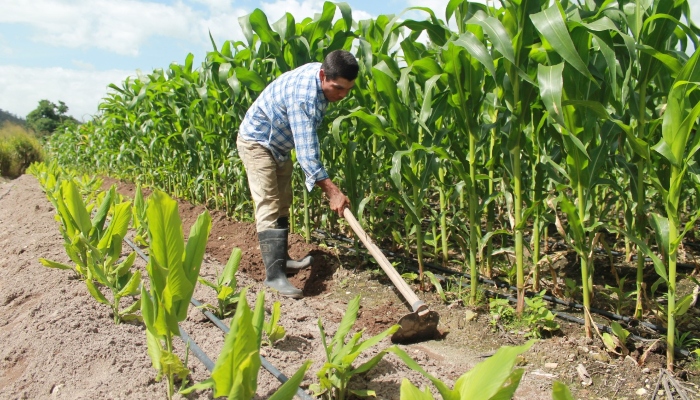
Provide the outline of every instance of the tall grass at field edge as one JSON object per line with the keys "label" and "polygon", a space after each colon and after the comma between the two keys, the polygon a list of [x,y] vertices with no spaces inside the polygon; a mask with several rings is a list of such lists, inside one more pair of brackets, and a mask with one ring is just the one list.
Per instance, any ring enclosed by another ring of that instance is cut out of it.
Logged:
{"label": "tall grass at field edge", "polygon": [[0,176],[15,178],[21,175],[32,162],[39,162],[44,160],[44,151],[41,143],[35,136],[24,128],[14,123],[6,122],[0,126]]}

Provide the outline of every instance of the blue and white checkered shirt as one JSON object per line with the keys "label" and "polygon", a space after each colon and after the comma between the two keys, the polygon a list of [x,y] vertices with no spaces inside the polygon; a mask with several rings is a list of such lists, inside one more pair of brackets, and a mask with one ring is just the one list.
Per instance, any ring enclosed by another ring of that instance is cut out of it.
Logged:
{"label": "blue and white checkered shirt", "polygon": [[271,151],[274,158],[279,161],[288,161],[290,150],[296,149],[297,159],[306,176],[305,182],[308,192],[312,190],[316,182],[329,177],[320,160],[320,143],[316,132],[325,114],[328,103],[323,93],[319,74],[321,63],[310,63],[283,74],[268,85],[248,110],[240,127],[239,134],[244,140],[257,142]]}

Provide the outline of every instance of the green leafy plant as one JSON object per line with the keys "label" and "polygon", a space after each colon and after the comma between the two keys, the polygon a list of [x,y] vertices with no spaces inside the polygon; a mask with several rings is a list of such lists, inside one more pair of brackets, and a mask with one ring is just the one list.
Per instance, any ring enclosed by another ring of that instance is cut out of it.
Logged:
{"label": "green leafy plant", "polygon": [[522,315],[518,317],[515,309],[510,306],[509,300],[505,299],[490,299],[491,326],[496,326],[500,324],[508,328],[515,327],[525,327],[527,331],[526,336],[531,337],[540,338],[544,331],[554,331],[560,328],[556,322],[554,314],[548,309],[542,296],[545,292],[543,291],[531,298],[525,297],[526,307]]}
{"label": "green leafy plant", "polygon": [[239,300],[239,293],[236,293],[237,280],[235,275],[238,270],[242,256],[242,251],[238,248],[233,248],[227,263],[221,273],[219,274],[215,283],[207,280],[202,277],[197,278],[199,282],[215,290],[217,294],[217,307],[207,303],[202,306],[214,310],[217,316],[222,319],[230,316],[231,312],[230,308]]}
{"label": "green leafy plant", "polygon": [[514,322],[516,316],[515,309],[510,306],[510,302],[506,299],[500,298],[494,298],[489,301],[489,307],[491,316],[490,323],[494,327],[498,325],[499,323],[505,326],[508,326]]}
{"label": "green leafy plant", "polygon": [[577,282],[573,279],[567,277],[564,279],[565,283],[565,287],[564,292],[566,298],[572,299],[578,299],[581,293],[581,289]]}
{"label": "green leafy plant", "polygon": [[320,318],[318,322],[321,338],[326,354],[326,361],[322,367],[317,373],[320,383],[309,386],[315,395],[325,399],[344,400],[349,392],[355,395],[364,397],[374,395],[373,391],[361,390],[348,390],[347,385],[350,379],[355,375],[369,371],[381,360],[388,350],[383,350],[366,362],[355,368],[352,363],[366,350],[380,342],[384,338],[396,332],[400,326],[395,325],[375,336],[364,341],[360,341],[364,330],[356,332],[346,343],[345,339],[356,321],[360,303],[359,295],[349,302],[347,310],[334,336],[329,342]]}
{"label": "green leafy plant", "polygon": [[525,312],[523,314],[522,319],[529,328],[528,336],[540,338],[544,330],[545,331],[551,332],[559,329],[559,325],[555,320],[555,316],[547,307],[543,297],[545,290],[534,296],[525,298],[526,306]]}
{"label": "green leafy plant", "polygon": [[133,242],[141,246],[148,246],[148,232],[147,211],[146,203],[143,196],[141,185],[137,184],[134,198],[133,209],[133,227],[135,230]]}
{"label": "green leafy plant", "polygon": [[613,301],[614,310],[616,313],[621,315],[624,308],[635,302],[636,294],[637,293],[636,289],[631,291],[625,292],[624,289],[624,285],[627,277],[623,277],[619,279],[619,286],[616,287],[605,284],[605,288],[612,293],[601,292],[602,295]]}
{"label": "green leafy plant", "polygon": [[445,303],[449,302],[448,301],[447,297],[443,289],[442,285],[435,275],[431,272],[429,271],[425,271],[424,273],[429,279],[431,283],[435,288],[442,301]]}
{"label": "green leafy plant", "polygon": [[149,224],[149,236],[151,240],[149,248],[149,260],[147,268],[151,284],[150,293],[143,285],[141,291],[141,310],[146,329],[148,352],[154,368],[158,371],[157,381],[165,374],[168,381],[168,399],[172,398],[174,391],[174,380],[176,376],[182,380],[188,375],[188,370],[173,350],[173,337],[179,335],[179,323],[187,317],[188,306],[196,284],[211,226],[211,217],[206,209],[192,226],[188,240],[184,244],[182,223],[179,215],[177,202],[161,191],[157,190],[149,197],[147,209]]}
{"label": "green leafy plant", "polygon": [[[519,384],[525,369],[513,369],[517,362],[520,355],[526,351],[535,343],[533,339],[520,346],[512,347],[505,346],[498,349],[494,355],[480,363],[457,379],[452,390],[445,383],[428,373],[403,350],[397,347],[392,347],[389,351],[397,355],[412,369],[418,372],[431,381],[440,394],[443,400],[476,399],[511,399]],[[412,384],[408,379],[403,379],[401,386],[401,399],[424,400],[433,400],[434,398],[427,387],[422,391]]]}
{"label": "green leafy plant", "polygon": [[[186,395],[198,390],[213,389],[214,398],[225,396],[230,399],[250,399],[254,397],[257,389],[257,378],[261,363],[259,351],[264,323],[264,291],[259,291],[254,312],[250,308],[245,298],[246,289],[242,289],[240,300],[232,320],[229,332],[226,336],[223,347],[212,371],[210,378],[179,392]],[[276,400],[285,400],[293,398],[311,362],[307,360],[301,368],[269,398]]]}
{"label": "green leafy plant", "polygon": [[602,340],[608,351],[620,355],[625,356],[630,353],[626,346],[626,342],[630,332],[624,329],[618,322],[614,321],[611,323],[611,327],[613,334],[606,332],[602,332]]}
{"label": "green leafy plant", "polygon": [[[141,271],[132,272],[131,269],[137,253],[133,252],[122,261],[118,262],[122,252],[122,243],[131,219],[131,204],[127,202],[113,204],[117,196],[114,185],[102,198],[102,202],[91,222],[89,213],[74,181],[70,179],[62,182],[55,198],[60,219],[63,223],[60,228],[64,238],[64,247],[71,260],[75,263],[74,267],[54,261],[40,258],[42,265],[52,268],[65,269],[73,269],[85,283],[90,294],[99,302],[111,307],[116,324],[125,319],[138,319],[135,313],[141,306],[138,300],[124,310],[119,309],[121,298],[138,294],[141,281]],[[107,299],[96,282],[111,290],[112,300]],[[104,227],[107,216],[111,211],[112,217],[110,224]]]}
{"label": "green leafy plant", "polygon": [[265,321],[263,325],[263,329],[266,335],[267,341],[262,343],[268,345],[273,346],[276,341],[281,339],[286,335],[286,331],[283,327],[278,324],[280,318],[281,312],[281,303],[277,300],[273,305],[269,322]]}

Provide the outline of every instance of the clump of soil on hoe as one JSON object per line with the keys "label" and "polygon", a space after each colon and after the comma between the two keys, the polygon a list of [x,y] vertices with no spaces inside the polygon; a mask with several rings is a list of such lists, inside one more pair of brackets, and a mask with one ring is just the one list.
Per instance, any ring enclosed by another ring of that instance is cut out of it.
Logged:
{"label": "clump of soil on hoe", "polygon": [[[114,324],[108,308],[98,303],[89,295],[84,283],[67,271],[45,268],[37,261],[41,257],[69,264],[52,207],[33,176],[25,175],[0,185],[0,343],[0,399],[74,399],[113,398],[144,399],[165,398],[166,381],[155,382],[155,372],[146,351],[146,336],[141,323]],[[316,373],[326,359],[317,324],[320,317],[328,335],[334,333],[350,299],[358,294],[362,296],[360,314],[354,329],[365,329],[365,338],[389,328],[410,310],[387,279],[375,269],[364,269],[365,261],[332,248],[306,242],[296,234],[290,238],[290,256],[299,257],[309,253],[315,257],[312,267],[292,277],[290,282],[304,290],[305,299],[291,300],[267,291],[266,300],[269,306],[278,299],[282,305],[281,325],[287,330],[287,336],[272,347],[262,347],[262,355],[285,375],[291,376],[306,359],[314,361],[301,386],[319,382]],[[577,399],[628,399],[649,398],[664,359],[649,357],[645,366],[608,355],[599,340],[585,340],[581,326],[560,322],[561,330],[552,337],[537,342],[520,363],[525,372],[515,399],[550,399],[552,382],[559,379],[568,385]],[[441,317],[439,338],[402,346],[423,368],[452,387],[456,379],[503,345],[521,344],[526,340],[516,332],[494,331],[489,323],[489,313],[484,309],[473,309],[477,317],[467,319],[463,305],[444,306],[433,293],[418,293]],[[253,223],[233,222],[219,212],[212,212],[213,224],[201,276],[213,281],[235,246],[244,252],[238,276],[239,287],[249,286],[248,301],[252,304],[258,291],[263,290],[264,271]],[[401,380],[405,377],[419,387],[433,387],[430,383],[390,353],[375,368],[351,381],[350,388],[374,390],[380,399],[398,399]],[[223,333],[209,322],[198,309],[191,307],[182,327],[210,358],[215,360],[223,343]],[[279,381],[262,368],[259,374],[257,398],[267,398],[280,386]],[[180,213],[186,233],[204,208],[180,201]],[[208,378],[208,372],[196,358],[189,357],[190,381],[200,381]],[[215,292],[199,284],[193,297],[203,302],[216,303]],[[105,179],[105,188],[115,182],[120,193],[133,198],[134,185]],[[360,357],[360,362],[368,359],[392,343],[386,340]],[[583,367],[591,377],[592,384],[583,386],[578,371]],[[190,399],[211,398],[211,391],[188,395]],[[184,345],[178,340],[175,344],[177,353],[184,359]],[[145,274],[145,262],[139,260],[136,266]],[[131,250],[125,245],[124,255]]]}

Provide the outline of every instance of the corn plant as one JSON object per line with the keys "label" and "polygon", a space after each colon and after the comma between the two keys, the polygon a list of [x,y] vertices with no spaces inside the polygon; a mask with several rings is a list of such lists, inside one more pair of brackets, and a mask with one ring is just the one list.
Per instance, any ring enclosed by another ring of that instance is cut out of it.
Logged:
{"label": "corn plant", "polygon": [[679,205],[684,179],[694,161],[694,156],[700,147],[700,138],[697,134],[693,135],[694,128],[700,113],[700,105],[698,93],[700,78],[700,53],[696,52],[679,72],[670,90],[662,127],[662,139],[654,146],[654,150],[663,157],[670,167],[671,173],[667,181],[655,180],[662,196],[666,216],[657,215],[656,219],[662,221],[668,228],[663,231],[664,241],[659,244],[664,246],[664,253],[668,255],[668,275],[665,270],[661,276],[668,286],[667,370],[673,370],[675,326],[676,318],[687,311],[690,295],[676,303],[676,269],[678,249],[683,238],[694,226],[699,214],[694,214],[682,229],[681,226]]}
{"label": "corn plant", "polygon": [[[214,398],[225,396],[230,399],[250,399],[256,395],[258,373],[261,366],[260,350],[264,320],[264,291],[259,292],[254,311],[250,309],[245,296],[247,289],[242,289],[241,298],[231,323],[230,330],[225,337],[223,347],[212,370],[210,378],[179,392],[185,396],[197,390],[212,389]],[[311,362],[307,360],[301,368],[269,398],[277,400],[292,399],[297,391]]]}
{"label": "corn plant", "polygon": [[149,224],[149,260],[147,269],[151,284],[150,292],[143,285],[141,291],[141,311],[146,328],[148,352],[154,368],[158,371],[157,381],[165,374],[168,382],[168,399],[172,398],[174,391],[174,380],[176,375],[179,379],[183,379],[189,374],[186,367],[174,352],[173,345],[173,336],[179,335],[178,323],[186,319],[190,299],[193,293],[205,251],[206,244],[211,227],[211,218],[207,210],[203,212],[192,226],[188,240],[184,243],[182,223],[178,213],[177,203],[160,190],[155,190],[148,200],[147,213]]}
{"label": "corn plant", "polygon": [[[540,11],[543,5],[540,0],[529,0],[521,2],[507,0],[502,2],[503,10],[488,9],[488,13],[480,10],[476,12],[464,23],[480,27],[488,38],[494,50],[502,57],[497,74],[505,74],[508,79],[509,89],[501,91],[503,97],[499,102],[507,107],[509,123],[506,136],[502,142],[504,156],[503,163],[512,186],[504,187],[513,202],[513,216],[512,225],[517,277],[517,312],[521,314],[525,306],[524,258],[523,233],[526,222],[523,207],[524,200],[523,195],[523,163],[522,156],[525,139],[523,133],[531,118],[530,106],[535,103],[536,94],[534,78],[530,74],[532,60],[527,55],[536,44],[535,28],[529,16]],[[503,83],[498,82],[498,87],[503,89]]]}
{"label": "corn plant", "polygon": [[217,294],[217,305],[215,306],[208,303],[202,306],[214,310],[217,316],[222,319],[230,316],[231,312],[230,307],[237,303],[240,297],[240,293],[236,292],[237,282],[235,275],[239,267],[242,256],[242,251],[238,248],[233,248],[230,256],[224,268],[217,278],[216,282],[212,282],[202,277],[197,278],[199,282],[215,290]]}
{"label": "corn plant", "polygon": [[346,342],[346,337],[357,319],[360,301],[360,296],[358,295],[348,303],[348,308],[333,338],[329,342],[320,317],[318,323],[322,342],[326,355],[326,361],[322,367],[317,373],[320,383],[309,386],[315,395],[325,399],[344,400],[349,392],[355,395],[364,397],[373,395],[372,391],[347,390],[347,385],[352,376],[369,371],[381,360],[388,350],[383,350],[369,360],[357,367],[353,367],[353,363],[362,353],[399,329],[399,325],[395,325],[375,336],[364,341],[360,341],[364,331],[357,332]]}

